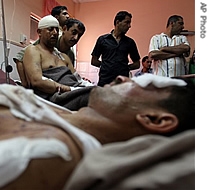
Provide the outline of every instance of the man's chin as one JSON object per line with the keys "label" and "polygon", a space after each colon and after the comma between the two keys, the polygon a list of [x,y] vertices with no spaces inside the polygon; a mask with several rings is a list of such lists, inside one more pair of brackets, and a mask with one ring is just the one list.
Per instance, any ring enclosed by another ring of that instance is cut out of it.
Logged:
{"label": "man's chin", "polygon": [[96,100],[98,100],[98,96],[99,98],[103,93],[102,92],[103,88],[102,90],[103,87],[97,86],[91,90],[89,97],[89,101],[90,105],[91,103],[95,104]]}
{"label": "man's chin", "polygon": [[76,43],[75,42],[71,42],[70,40],[69,45],[71,47],[73,47]]}
{"label": "man's chin", "polygon": [[51,45],[55,46],[57,43],[57,39],[51,39],[50,41]]}

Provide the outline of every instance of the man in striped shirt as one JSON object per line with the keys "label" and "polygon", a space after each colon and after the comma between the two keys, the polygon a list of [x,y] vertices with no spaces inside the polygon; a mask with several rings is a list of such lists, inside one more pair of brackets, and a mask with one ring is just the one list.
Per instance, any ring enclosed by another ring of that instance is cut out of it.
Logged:
{"label": "man in striped shirt", "polygon": [[153,58],[153,62],[152,66],[154,73],[154,74],[163,76],[167,77],[171,77],[183,75],[187,74],[187,69],[185,59],[185,57],[188,57],[190,53],[190,46],[186,36],[180,35],[181,32],[184,28],[184,22],[182,17],[178,15],[173,15],[168,18],[166,29],[165,32],[157,35],[155,35],[151,38],[149,48],[149,55],[152,60]]}

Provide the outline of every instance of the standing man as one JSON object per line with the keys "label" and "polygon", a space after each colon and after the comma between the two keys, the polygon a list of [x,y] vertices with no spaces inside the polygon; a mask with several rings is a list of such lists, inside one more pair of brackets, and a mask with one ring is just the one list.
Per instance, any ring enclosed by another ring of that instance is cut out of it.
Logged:
{"label": "standing man", "polygon": [[58,6],[54,7],[51,11],[51,15],[53,16],[58,20],[59,24],[59,36],[61,36],[63,31],[63,26],[65,25],[65,21],[70,18],[67,7],[65,6]]}
{"label": "standing man", "polygon": [[158,35],[155,35],[151,38],[149,48],[149,55],[153,60],[153,64],[152,66],[154,70],[154,74],[163,76],[167,77],[171,77],[183,75],[187,74],[187,69],[185,59],[184,57],[188,57],[190,53],[190,46],[186,36],[180,35],[181,32],[184,28],[184,22],[182,17],[178,15],[173,15],[168,18],[165,32]]}
{"label": "standing man", "polygon": [[[129,77],[129,71],[140,68],[140,56],[136,44],[133,39],[125,35],[131,26],[131,21],[132,15],[126,11],[119,11],[115,17],[114,22],[114,29],[108,34],[103,35],[98,38],[92,53],[91,65],[95,66],[100,68],[99,75],[99,79],[98,86],[103,86],[111,82],[119,75],[121,75]],[[128,54],[133,62],[133,63],[129,65]],[[101,55],[102,60],[99,59]]]}

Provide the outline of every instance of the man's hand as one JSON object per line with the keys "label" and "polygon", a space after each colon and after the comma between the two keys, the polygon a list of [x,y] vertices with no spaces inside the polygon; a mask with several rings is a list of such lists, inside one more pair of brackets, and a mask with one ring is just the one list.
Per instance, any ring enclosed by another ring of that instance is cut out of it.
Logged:
{"label": "man's hand", "polygon": [[56,92],[58,92],[60,94],[64,92],[71,91],[71,90],[70,86],[68,86],[60,84],[57,83],[56,86]]}

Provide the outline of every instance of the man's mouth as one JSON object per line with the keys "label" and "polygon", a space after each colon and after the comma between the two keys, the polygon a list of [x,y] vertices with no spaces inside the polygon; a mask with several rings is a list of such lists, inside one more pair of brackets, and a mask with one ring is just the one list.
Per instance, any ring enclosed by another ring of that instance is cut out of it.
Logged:
{"label": "man's mouth", "polygon": [[54,38],[50,38],[52,39],[50,40],[57,41],[57,38],[53,37]]}

